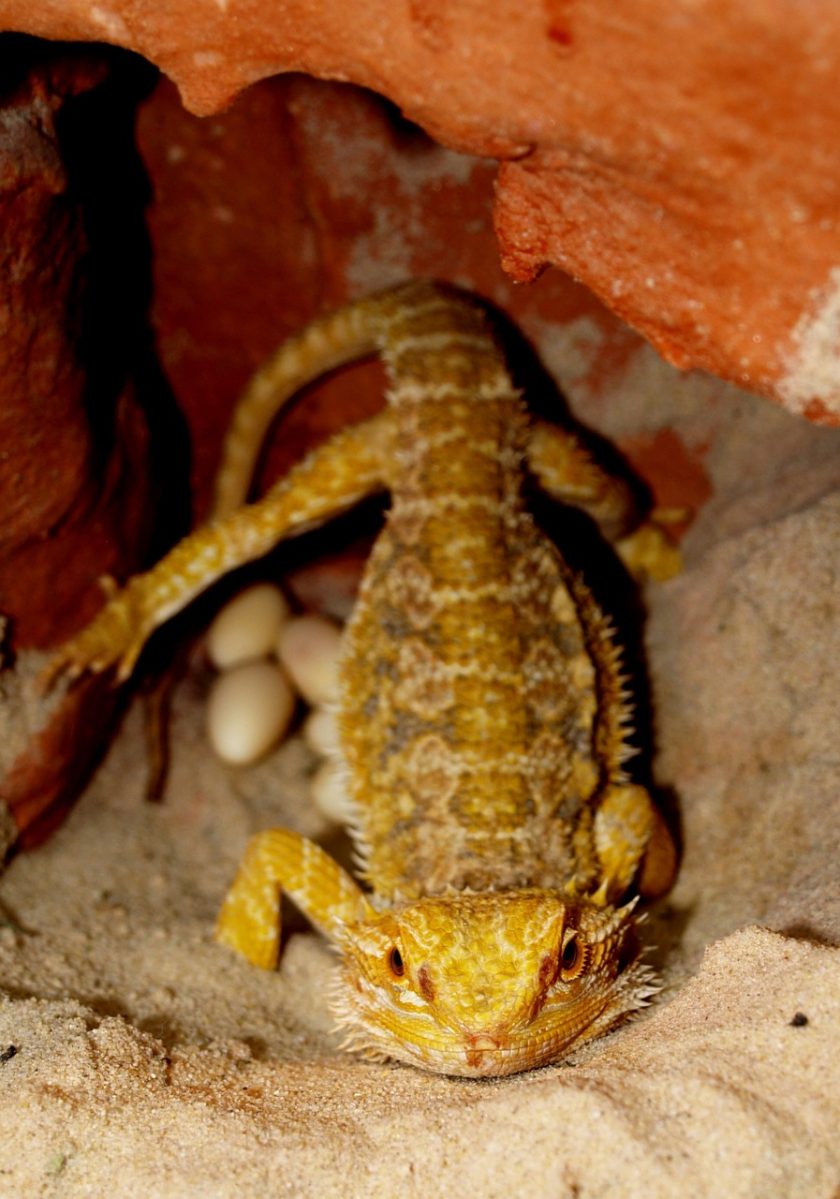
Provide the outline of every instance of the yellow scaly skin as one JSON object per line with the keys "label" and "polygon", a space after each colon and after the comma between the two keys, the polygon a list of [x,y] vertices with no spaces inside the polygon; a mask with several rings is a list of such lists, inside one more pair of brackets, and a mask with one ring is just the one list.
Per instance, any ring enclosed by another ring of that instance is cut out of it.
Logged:
{"label": "yellow scaly skin", "polygon": [[[644,1004],[654,988],[650,971],[638,961],[632,903],[614,906],[631,889],[652,897],[668,889],[675,869],[672,844],[647,792],[624,776],[628,709],[611,631],[589,594],[526,512],[521,485],[528,470],[549,494],[584,507],[614,536],[623,534],[633,515],[628,490],[598,467],[569,432],[544,424],[529,425],[482,307],[465,292],[420,282],[365,300],[317,322],[280,350],[256,375],[235,414],[217,487],[217,517],[111,598],[95,621],[57,653],[49,677],[116,666],[119,679],[127,677],[149,633],[223,573],[384,487],[391,493],[392,507],[371,557],[343,643],[339,705],[342,754],[356,811],[353,830],[369,895],[316,845],[285,829],[254,837],[218,919],[217,936],[259,966],[273,968],[279,951],[279,892],[287,892],[342,954],[333,1005],[349,1046],[370,1057],[398,1059],[432,1071],[471,1076],[507,1074],[556,1061],[572,1046],[606,1031]],[[378,350],[391,380],[386,411],[317,448],[255,504],[241,506],[261,440],[279,407],[307,381],[342,362]],[[654,521],[620,543],[632,565],[635,546],[649,573],[671,574],[677,561]]]}

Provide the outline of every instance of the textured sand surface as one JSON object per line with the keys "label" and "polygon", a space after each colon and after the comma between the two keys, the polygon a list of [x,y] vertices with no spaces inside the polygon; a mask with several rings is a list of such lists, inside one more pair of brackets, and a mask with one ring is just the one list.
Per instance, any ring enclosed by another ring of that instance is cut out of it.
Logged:
{"label": "textured sand surface", "polygon": [[179,690],[174,726],[175,761],[164,804],[142,803],[143,749],[139,717],[133,711],[89,791],[62,830],[42,850],[14,861],[0,889],[0,1196],[527,1195],[561,1197],[707,1196],[830,1199],[840,1185],[840,894],[837,865],[840,834],[837,704],[840,439],[702,377],[679,381],[644,349],[624,382],[630,397],[612,422],[651,420],[671,403],[688,438],[716,425],[708,462],[715,495],[690,533],[683,576],[649,594],[648,650],[660,749],[656,774],[677,798],[686,850],[678,886],[647,927],[666,988],[644,1017],[557,1067],[493,1083],[431,1077],[400,1066],[366,1065],[338,1052],[323,998],[332,960],[321,940],[301,927],[289,937],[279,975],[258,973],[211,942],[215,909],[250,831],[287,822],[312,835],[332,835],[305,801],[305,778],[314,761],[297,739],[255,770],[227,771],[211,761],[200,730],[205,677],[198,668]]}

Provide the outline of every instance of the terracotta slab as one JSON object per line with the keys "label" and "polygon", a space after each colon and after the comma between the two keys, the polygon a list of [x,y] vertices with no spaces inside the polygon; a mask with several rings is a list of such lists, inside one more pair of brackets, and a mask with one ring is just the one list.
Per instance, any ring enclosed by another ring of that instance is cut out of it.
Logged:
{"label": "terracotta slab", "polygon": [[175,6],[156,0],[116,0],[93,7],[82,0],[0,0],[0,26],[48,37],[112,42],[145,54],[176,82],[189,109],[204,114],[221,110],[239,90],[258,79],[290,69],[358,83],[384,94],[444,145],[505,160],[498,182],[497,225],[503,262],[514,277],[525,280],[555,262],[582,280],[680,367],[699,366],[780,401],[791,410],[827,424],[840,422],[838,347],[840,339],[840,174],[836,147],[840,144],[840,13],[831,0],[743,0],[637,0],[630,10],[609,0],[549,0],[525,7],[511,0],[489,6],[470,0],[419,0],[405,5],[376,0],[349,7],[340,1],[195,0]]}

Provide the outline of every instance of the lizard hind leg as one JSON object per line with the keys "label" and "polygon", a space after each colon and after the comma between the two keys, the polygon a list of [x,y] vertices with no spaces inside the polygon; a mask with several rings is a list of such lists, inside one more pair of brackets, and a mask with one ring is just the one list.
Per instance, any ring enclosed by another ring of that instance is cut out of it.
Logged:
{"label": "lizard hind leg", "polygon": [[668,534],[668,527],[686,518],[686,511],[654,508],[641,520],[634,491],[628,482],[604,469],[572,431],[537,420],[531,430],[527,452],[528,464],[543,491],[558,501],[581,508],[595,520],[604,535],[613,542],[628,571],[636,578],[664,581],[679,573],[682,562],[679,550]]}
{"label": "lizard hind leg", "polygon": [[286,893],[316,927],[334,942],[340,941],[343,925],[357,922],[373,911],[356,882],[318,845],[297,833],[282,828],[259,833],[252,838],[218,916],[214,938],[245,956],[252,964],[265,969],[274,969],[278,958],[281,932],[280,919],[280,893]]}

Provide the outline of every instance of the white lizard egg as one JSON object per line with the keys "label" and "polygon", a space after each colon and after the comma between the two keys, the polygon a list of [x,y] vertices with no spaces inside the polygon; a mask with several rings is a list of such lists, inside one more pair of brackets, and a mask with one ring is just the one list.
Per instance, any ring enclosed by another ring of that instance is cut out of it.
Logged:
{"label": "white lizard egg", "polygon": [[346,772],[340,764],[332,761],[325,761],[312,777],[310,784],[310,794],[316,806],[327,818],[341,825],[347,824],[353,817],[353,805],[345,784]]}
{"label": "white lizard egg", "polygon": [[272,651],[280,630],[290,613],[289,606],[281,591],[271,583],[260,583],[243,590],[219,611],[209,628],[206,639],[207,653],[214,666],[221,670],[265,656]]}
{"label": "white lizard egg", "polygon": [[216,678],[209,694],[207,710],[207,734],[213,749],[224,762],[237,765],[250,764],[266,754],[280,739],[287,730],[295,708],[295,694],[287,679],[277,665],[268,660],[242,664],[222,673]]}
{"label": "white lizard egg", "polygon": [[310,713],[303,724],[302,733],[305,741],[314,751],[324,756],[328,755],[337,751],[339,747],[339,736],[336,715],[332,709],[320,706],[316,706]]}
{"label": "white lizard egg", "polygon": [[341,631],[335,624],[323,617],[316,615],[308,615],[290,619],[281,629],[277,641],[277,655],[305,700],[313,706],[335,699],[337,690],[337,666],[340,649]]}

